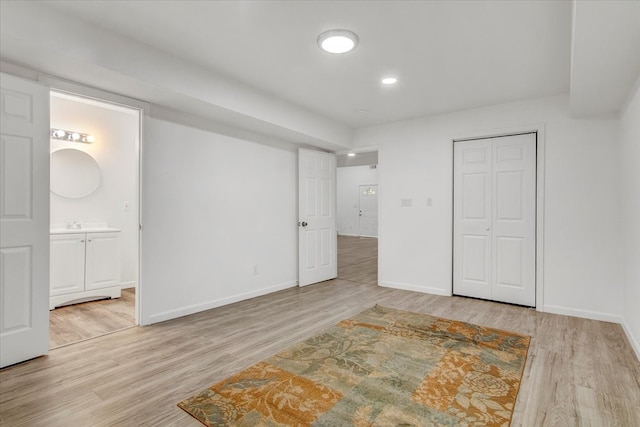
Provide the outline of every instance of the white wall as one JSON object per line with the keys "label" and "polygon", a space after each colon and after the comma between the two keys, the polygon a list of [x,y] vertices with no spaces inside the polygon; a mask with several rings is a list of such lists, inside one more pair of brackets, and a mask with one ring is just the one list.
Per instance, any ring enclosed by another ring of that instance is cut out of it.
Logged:
{"label": "white wall", "polygon": [[[356,135],[356,146],[380,146],[379,173],[380,202],[379,213],[379,283],[389,286],[447,295],[452,291],[452,140],[474,135],[504,133],[511,128],[543,123],[545,128],[546,150],[544,237],[544,311],[615,321],[621,320],[622,293],[618,231],[617,153],[618,125],[616,118],[573,120],[568,117],[568,95],[552,97],[482,108],[359,130]],[[400,208],[400,198],[413,198],[413,208]],[[426,198],[432,198],[433,207],[426,207]]]}
{"label": "white wall", "polygon": [[[150,117],[145,124],[145,144],[143,148],[143,184],[142,323],[146,324],[169,319],[294,286],[297,282],[297,154],[292,151],[256,144],[158,118]],[[260,274],[253,274],[256,265]]]}
{"label": "white wall", "polygon": [[[101,183],[95,192],[86,197],[78,199],[68,199],[51,193],[50,215],[52,224],[59,224],[74,220],[86,223],[106,222],[110,227],[121,229],[120,241],[122,250],[121,279],[124,287],[133,287],[137,285],[138,269],[138,159],[139,118],[136,110],[125,110],[118,107],[108,108],[93,104],[52,96],[50,103],[51,127],[88,133],[95,136],[95,142],[88,144],[51,139],[51,152],[67,147],[83,151],[91,155],[100,167]],[[123,201],[130,201],[130,208],[128,212],[123,212]]]}
{"label": "white wall", "polygon": [[623,290],[623,326],[640,360],[640,166],[640,91],[637,83],[635,93],[621,117],[620,148],[620,180],[621,184],[620,197],[620,217],[622,241],[622,251],[624,263],[623,270],[624,285]]}
{"label": "white wall", "polygon": [[359,236],[359,185],[372,185],[378,183],[378,174],[377,169],[371,169],[370,166],[352,166],[350,167],[341,167],[337,168],[337,227],[339,235],[344,235]]}

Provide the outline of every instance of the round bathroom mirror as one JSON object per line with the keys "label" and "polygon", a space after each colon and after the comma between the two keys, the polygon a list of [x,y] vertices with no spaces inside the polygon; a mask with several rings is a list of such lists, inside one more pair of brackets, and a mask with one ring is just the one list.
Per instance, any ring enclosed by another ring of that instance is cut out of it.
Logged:
{"label": "round bathroom mirror", "polygon": [[50,173],[51,177],[50,184],[51,192],[62,197],[69,198],[80,198],[85,197],[93,193],[98,187],[100,183],[100,169],[95,159],[88,154],[82,151],[74,149],[61,149],[51,153]]}

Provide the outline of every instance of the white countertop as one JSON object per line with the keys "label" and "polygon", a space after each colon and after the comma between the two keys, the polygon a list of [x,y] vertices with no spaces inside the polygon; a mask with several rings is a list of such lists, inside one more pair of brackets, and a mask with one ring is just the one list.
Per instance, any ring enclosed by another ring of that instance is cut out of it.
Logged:
{"label": "white countertop", "polygon": [[50,229],[50,234],[74,234],[89,233],[112,232],[119,232],[122,230],[113,228],[105,227],[90,227],[92,228],[86,227],[88,228],[72,229],[61,228],[59,229]]}
{"label": "white countertop", "polygon": [[121,230],[107,226],[107,223],[84,223],[80,222],[80,228],[67,228],[65,224],[51,224],[50,229],[50,234],[71,234],[90,233],[113,232],[120,232]]}

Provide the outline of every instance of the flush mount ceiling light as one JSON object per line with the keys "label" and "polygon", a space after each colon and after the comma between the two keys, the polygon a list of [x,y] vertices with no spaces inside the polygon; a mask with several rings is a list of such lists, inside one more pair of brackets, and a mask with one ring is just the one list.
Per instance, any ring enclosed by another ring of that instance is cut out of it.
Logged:
{"label": "flush mount ceiling light", "polygon": [[396,83],[397,83],[397,78],[393,77],[385,77],[387,78],[383,78],[381,82],[385,85],[392,85]]}
{"label": "flush mount ceiling light", "polygon": [[359,40],[358,36],[353,31],[342,29],[335,29],[333,30],[329,30],[322,33],[317,37],[317,45],[323,50],[327,52],[337,54],[346,53],[354,49],[358,46]]}
{"label": "flush mount ceiling light", "polygon": [[348,153],[348,155],[347,153],[348,157],[355,157],[356,154],[354,153]]}

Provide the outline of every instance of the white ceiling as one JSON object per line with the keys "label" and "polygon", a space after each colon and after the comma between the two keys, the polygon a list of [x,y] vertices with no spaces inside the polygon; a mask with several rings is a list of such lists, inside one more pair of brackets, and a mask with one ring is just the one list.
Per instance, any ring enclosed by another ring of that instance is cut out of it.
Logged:
{"label": "white ceiling", "polygon": [[[353,127],[361,127],[438,113],[568,92],[569,86],[571,12],[569,3],[553,1],[526,2],[350,1],[98,1],[47,1],[83,19],[207,68]],[[348,27],[360,36],[360,45],[352,53],[341,56],[324,53],[316,46],[316,37],[324,30]],[[382,87],[379,79],[388,74],[398,75],[397,87]],[[354,109],[368,109],[369,113],[357,113]]]}
{"label": "white ceiling", "polygon": [[[1,59],[102,88],[136,96],[144,100],[227,121],[232,125],[293,140],[348,148],[351,129],[429,115],[570,92],[574,112],[593,115],[617,111],[640,71],[640,2],[499,1],[51,1],[41,2],[0,2],[2,20]],[[360,36],[359,48],[345,55],[330,55],[316,48],[316,35],[333,28],[349,28]],[[602,37],[617,50],[605,73],[593,72],[593,57],[602,51]],[[385,75],[397,75],[399,84],[384,88],[379,81]],[[614,31],[619,21],[624,24],[626,31]]]}

